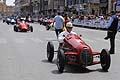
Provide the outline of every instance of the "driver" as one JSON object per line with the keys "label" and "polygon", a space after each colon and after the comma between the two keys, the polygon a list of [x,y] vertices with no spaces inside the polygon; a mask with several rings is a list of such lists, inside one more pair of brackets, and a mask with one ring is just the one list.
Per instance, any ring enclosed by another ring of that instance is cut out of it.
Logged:
{"label": "driver", "polygon": [[65,42],[63,41],[66,36],[70,34],[75,34],[76,35],[78,34],[72,31],[73,27],[72,23],[70,22],[69,21],[66,25],[66,30],[62,32],[58,35],[58,41],[61,43]]}

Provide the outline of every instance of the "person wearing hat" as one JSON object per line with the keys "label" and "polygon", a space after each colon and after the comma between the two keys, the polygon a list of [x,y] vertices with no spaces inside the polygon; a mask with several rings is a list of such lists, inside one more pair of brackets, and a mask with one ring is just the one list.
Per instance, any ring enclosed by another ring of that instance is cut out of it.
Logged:
{"label": "person wearing hat", "polygon": [[110,39],[110,51],[109,49],[110,54],[115,54],[115,37],[117,33],[118,25],[118,18],[115,12],[113,11],[111,11],[111,16],[109,20],[107,25],[108,27],[107,36],[103,39],[107,40]]}
{"label": "person wearing hat", "polygon": [[60,43],[63,43],[63,40],[66,36],[70,34],[75,34],[76,35],[78,34],[72,31],[73,27],[72,23],[71,22],[67,22],[69,23],[66,23],[66,30],[62,32],[58,35],[58,39]]}

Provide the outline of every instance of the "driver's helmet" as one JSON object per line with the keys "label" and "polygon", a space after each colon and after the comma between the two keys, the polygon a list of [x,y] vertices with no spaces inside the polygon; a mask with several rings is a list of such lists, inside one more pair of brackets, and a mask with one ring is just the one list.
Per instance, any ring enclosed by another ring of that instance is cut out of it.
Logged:
{"label": "driver's helmet", "polygon": [[73,26],[71,22],[69,22],[66,24],[66,28],[73,28]]}
{"label": "driver's helmet", "polygon": [[21,16],[20,21],[25,21],[25,18],[22,18]]}

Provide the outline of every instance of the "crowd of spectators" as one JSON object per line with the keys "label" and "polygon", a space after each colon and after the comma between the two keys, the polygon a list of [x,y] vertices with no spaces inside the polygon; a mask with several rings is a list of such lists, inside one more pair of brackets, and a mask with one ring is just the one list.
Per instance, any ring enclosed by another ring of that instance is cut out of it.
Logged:
{"label": "crowd of spectators", "polygon": [[[94,15],[79,15],[81,16],[76,15],[78,16],[74,16],[71,18],[74,25],[87,27],[98,28],[107,29],[108,28],[107,25],[108,21],[110,17],[110,15],[104,15],[106,16],[102,15],[98,16]],[[120,16],[118,13],[119,22],[119,26],[120,26]],[[120,27],[118,28],[119,30]]]}

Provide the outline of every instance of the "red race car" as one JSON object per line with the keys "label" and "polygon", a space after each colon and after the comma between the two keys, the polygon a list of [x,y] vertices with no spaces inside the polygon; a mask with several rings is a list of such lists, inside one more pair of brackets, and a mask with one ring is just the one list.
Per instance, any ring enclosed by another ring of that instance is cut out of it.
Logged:
{"label": "red race car", "polygon": [[27,22],[23,21],[18,21],[16,25],[14,27],[14,31],[18,32],[18,31],[22,32],[26,32],[29,31],[33,32],[33,27],[28,24]]}
{"label": "red race car", "polygon": [[[91,47],[84,42],[81,38],[80,36],[76,35],[70,35],[66,37],[65,36],[64,43],[62,43],[61,47],[60,45],[57,51],[54,51],[54,46],[52,42],[50,40],[47,44],[47,57],[49,62],[52,62],[54,56],[54,52],[57,52],[57,64],[58,70],[61,74],[64,70],[65,65],[69,65],[67,64],[73,65],[77,65],[85,68],[85,67],[97,64],[101,64],[103,72],[104,71],[108,71],[109,67],[110,67],[111,59],[109,52],[107,49],[102,49],[102,51],[100,52],[96,52],[92,51]],[[96,60],[95,62],[95,58],[97,58],[100,60]]]}

